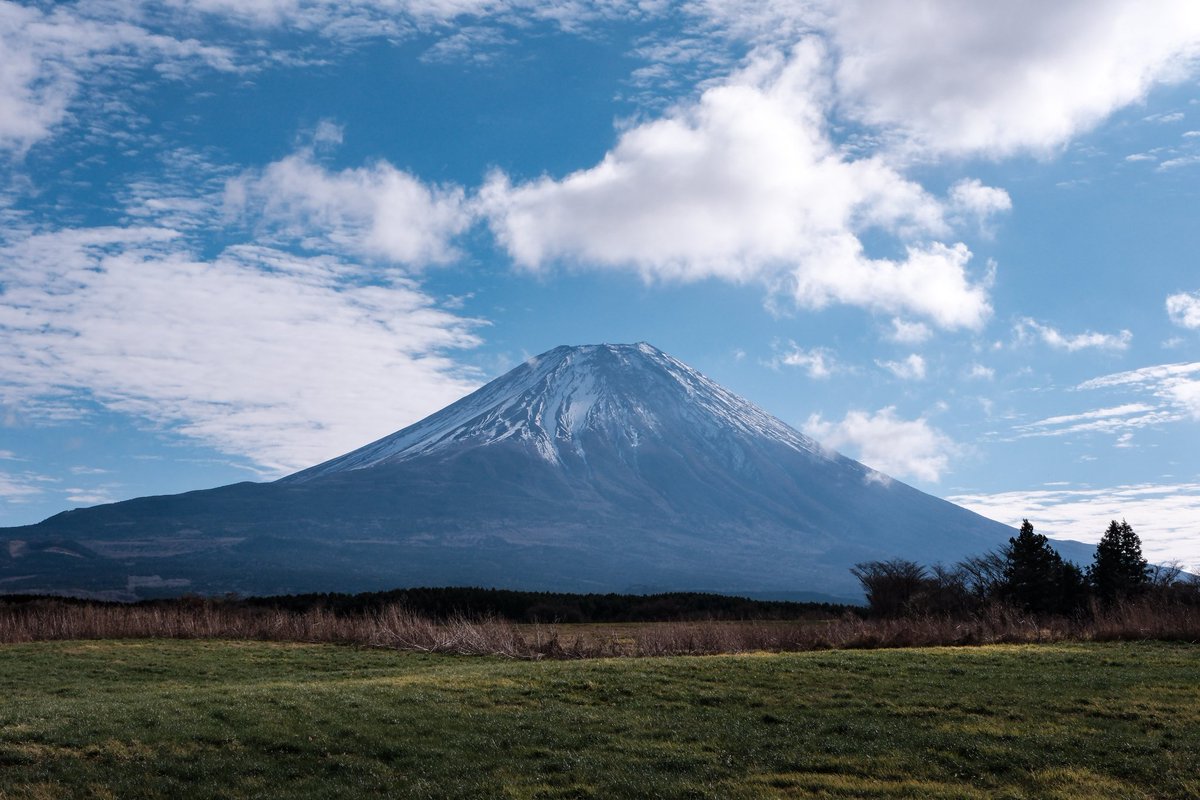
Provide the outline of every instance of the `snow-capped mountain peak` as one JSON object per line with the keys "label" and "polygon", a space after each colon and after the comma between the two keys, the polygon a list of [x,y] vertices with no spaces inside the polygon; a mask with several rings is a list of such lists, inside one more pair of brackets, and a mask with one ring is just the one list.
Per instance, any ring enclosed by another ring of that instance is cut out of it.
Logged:
{"label": "snow-capped mountain peak", "polygon": [[362,469],[469,447],[485,447],[503,442],[518,443],[535,451],[543,460],[557,463],[588,458],[588,447],[601,443],[628,452],[651,440],[682,437],[714,443],[739,437],[770,440],[807,453],[820,453],[818,444],[654,346],[643,343],[561,346],[533,358],[439,412],[378,441],[284,479],[288,481],[303,481],[337,472]]}

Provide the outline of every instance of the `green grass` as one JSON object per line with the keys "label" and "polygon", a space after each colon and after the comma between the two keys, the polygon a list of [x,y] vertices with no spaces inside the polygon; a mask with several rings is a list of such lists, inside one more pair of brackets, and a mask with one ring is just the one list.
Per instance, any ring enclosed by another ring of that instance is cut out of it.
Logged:
{"label": "green grass", "polygon": [[151,640],[47,643],[0,646],[0,798],[151,797],[715,797],[1200,797],[1200,646],[1161,644],[1088,644],[543,662],[419,655],[331,646]]}

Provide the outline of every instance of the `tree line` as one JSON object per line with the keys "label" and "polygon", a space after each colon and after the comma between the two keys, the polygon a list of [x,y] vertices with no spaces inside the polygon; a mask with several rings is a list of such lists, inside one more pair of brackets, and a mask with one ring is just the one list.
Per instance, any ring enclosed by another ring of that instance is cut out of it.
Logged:
{"label": "tree line", "polygon": [[299,611],[325,609],[341,615],[377,611],[392,605],[400,605],[413,613],[437,620],[445,620],[460,617],[492,617],[512,622],[573,623],[711,620],[763,620],[830,619],[854,610],[851,606],[833,603],[762,600],[700,592],[672,592],[647,595],[551,592],[469,587],[420,587],[356,594],[323,593],[237,599],[233,601],[249,606]]}
{"label": "tree line", "polygon": [[949,567],[939,564],[928,567],[903,559],[859,563],[850,570],[861,583],[872,615],[883,617],[918,615],[967,615],[995,605],[1003,605],[1036,615],[1076,616],[1154,594],[1166,599],[1200,604],[1200,583],[1192,576],[1185,576],[1177,566],[1150,566],[1142,554],[1140,538],[1126,521],[1112,521],[1097,545],[1092,563],[1084,569],[1062,557],[1026,518],[1017,534],[1001,549],[972,557]]}
{"label": "tree line", "polygon": [[44,603],[51,600],[57,605],[159,609],[171,610],[201,606],[236,611],[282,611],[298,614],[324,610],[340,617],[380,613],[391,607],[400,607],[415,615],[435,621],[492,618],[514,623],[671,622],[715,620],[826,620],[863,612],[862,607],[838,603],[765,600],[698,592],[675,592],[647,595],[547,592],[471,587],[420,587],[361,593],[316,593],[260,597],[231,595],[211,597],[195,595],[145,600],[130,604],[79,598],[50,598],[40,595],[0,595],[0,612],[6,607]]}

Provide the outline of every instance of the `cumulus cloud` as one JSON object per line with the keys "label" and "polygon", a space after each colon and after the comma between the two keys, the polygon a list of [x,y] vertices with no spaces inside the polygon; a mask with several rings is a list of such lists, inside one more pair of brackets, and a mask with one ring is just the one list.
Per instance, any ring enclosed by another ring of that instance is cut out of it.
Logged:
{"label": "cumulus cloud", "polygon": [[[535,271],[558,261],[583,267],[634,270],[649,278],[690,281],[715,278],[738,282],[759,282],[811,309],[839,302],[884,312],[917,315],[945,328],[979,328],[990,314],[986,281],[973,280],[966,269],[972,255],[964,244],[948,245],[928,238],[948,231],[940,202],[877,157],[851,159],[833,145],[825,129],[825,110],[831,99],[823,47],[809,39],[786,57],[761,52],[743,70],[663,118],[627,129],[599,165],[557,179],[546,177],[515,186],[506,175],[494,174],[481,191],[481,205],[497,238],[518,265]],[[903,259],[871,258],[858,235],[876,229],[905,241]]]}
{"label": "cumulus cloud", "polygon": [[[317,248],[388,260],[413,267],[447,262],[459,255],[450,241],[470,225],[473,219],[461,187],[430,187],[414,176],[382,161],[366,167],[330,172],[315,162],[308,148],[258,170],[248,172],[228,182],[226,189],[226,207],[231,213],[243,215],[259,226],[263,234]],[[327,125],[317,130],[329,141],[330,131]]]}
{"label": "cumulus cloud", "polygon": [[1012,210],[1011,196],[1001,188],[986,186],[979,179],[963,179],[953,185],[950,190],[950,198],[952,207],[962,214],[972,216],[982,221],[998,213]]}
{"label": "cumulus cloud", "polygon": [[1133,334],[1128,330],[1123,330],[1116,334],[1107,334],[1088,331],[1080,334],[1064,334],[1055,328],[1040,323],[1030,318],[1023,318],[1014,326],[1018,341],[1027,341],[1031,339],[1037,339],[1055,349],[1073,352],[1085,349],[1096,349],[1114,351],[1128,350]]}
{"label": "cumulus cloud", "polygon": [[844,106],[861,121],[902,136],[904,146],[934,153],[1008,155],[1021,151],[1050,152],[1119,109],[1144,97],[1155,84],[1186,79],[1200,45],[1200,7],[1190,0],[1157,0],[1150,4],[1133,0],[1066,0],[1048,4],[1032,0],[970,5],[952,0],[930,0],[916,12],[906,0],[853,0],[829,4],[828,34],[840,56],[836,78]]}
{"label": "cumulus cloud", "polygon": [[1076,488],[1065,486],[990,494],[974,494],[949,497],[950,501],[1007,524],[1017,526],[1025,518],[1029,518],[1040,532],[1050,537],[1096,543],[1112,519],[1126,519],[1142,539],[1143,554],[1153,563],[1179,561],[1192,571],[1200,569],[1200,532],[1195,523],[1200,517],[1200,483],[1123,485],[1105,488]]}
{"label": "cumulus cloud", "polygon": [[299,257],[263,246],[234,246],[211,259],[198,259],[177,233],[160,228],[66,230],[25,237],[0,249],[5,286],[0,298],[0,404],[27,417],[49,416],[79,407],[81,397],[248,458],[277,473],[315,463],[390,432],[445,405],[475,387],[474,378],[445,353],[478,344],[473,322],[442,309],[412,281],[396,275],[372,274],[332,256]]}
{"label": "cumulus cloud", "polygon": [[886,407],[873,414],[857,410],[850,411],[841,422],[826,421],[819,415],[811,415],[804,425],[805,432],[829,447],[837,449],[849,448],[854,457],[875,469],[892,476],[915,478],[936,483],[960,448],[953,440],[930,425],[926,419],[906,420],[896,417],[895,407]]}
{"label": "cumulus cloud", "polygon": [[897,377],[903,380],[923,380],[926,376],[926,363],[923,357],[918,354],[911,354],[904,359],[893,361],[876,361],[877,365],[887,370]]}
{"label": "cumulus cloud", "polygon": [[1169,296],[1166,300],[1166,310],[1171,321],[1175,324],[1188,329],[1200,329],[1200,293],[1180,293]]}

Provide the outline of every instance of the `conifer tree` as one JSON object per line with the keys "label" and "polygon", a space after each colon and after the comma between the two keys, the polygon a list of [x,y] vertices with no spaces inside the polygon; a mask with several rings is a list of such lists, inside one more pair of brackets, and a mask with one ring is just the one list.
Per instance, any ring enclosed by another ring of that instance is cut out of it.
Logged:
{"label": "conifer tree", "polygon": [[1088,571],[1089,582],[1101,602],[1110,604],[1137,594],[1144,590],[1148,584],[1150,571],[1147,562],[1142,556],[1140,539],[1129,524],[1123,520],[1119,523],[1113,520],[1097,545],[1094,561]]}
{"label": "conifer tree", "polygon": [[1072,563],[1064,561],[1045,536],[1035,532],[1032,524],[1026,519],[1016,537],[1012,537],[1003,553],[1005,560],[1004,576],[1000,594],[1003,599],[1027,611],[1038,614],[1057,613],[1070,614],[1083,604],[1085,584],[1081,570]]}

